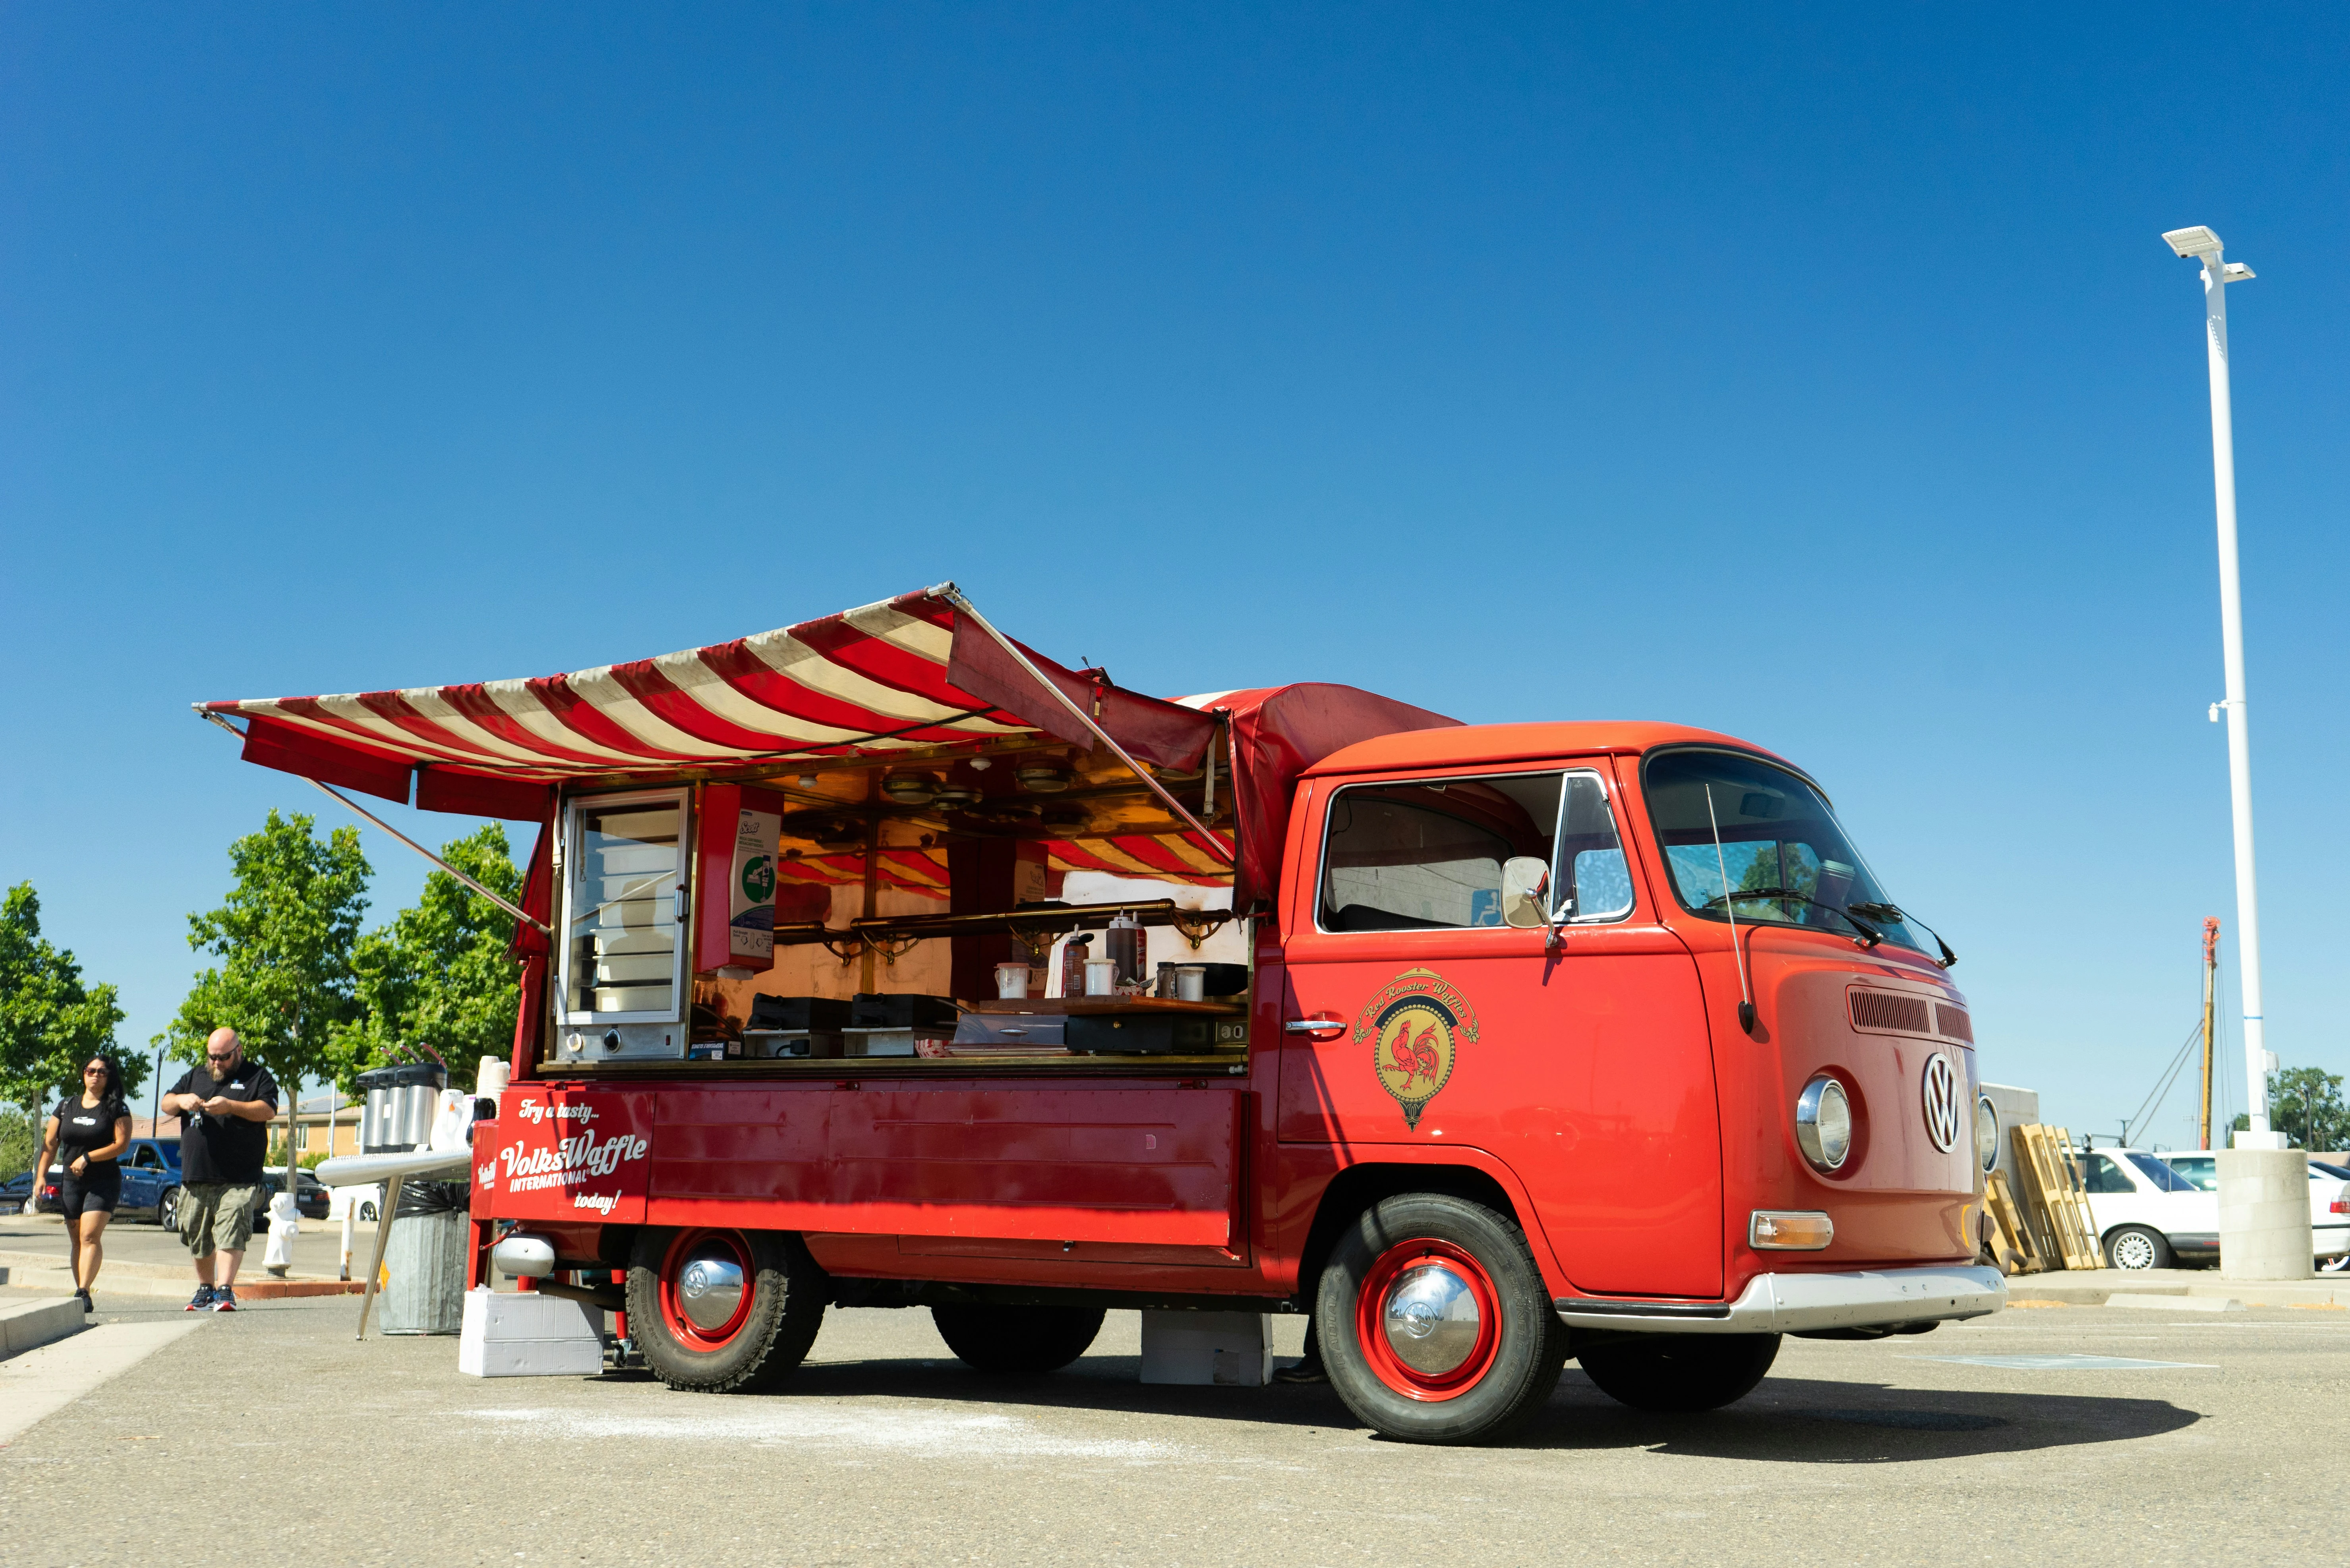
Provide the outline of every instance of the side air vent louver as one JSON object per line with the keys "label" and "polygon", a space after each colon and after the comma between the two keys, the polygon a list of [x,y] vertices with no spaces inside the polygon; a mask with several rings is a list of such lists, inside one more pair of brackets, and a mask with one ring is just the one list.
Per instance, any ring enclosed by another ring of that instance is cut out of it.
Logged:
{"label": "side air vent louver", "polygon": [[1929,1003],[1922,998],[1881,991],[1856,989],[1849,993],[1851,1017],[1854,1027],[1860,1030],[1925,1034],[1931,1033]]}
{"label": "side air vent louver", "polygon": [[1974,1043],[1970,1015],[1962,1009],[1949,1005],[1937,1005],[1936,1010],[1939,1033],[1949,1038],[1962,1041],[1970,1044]]}

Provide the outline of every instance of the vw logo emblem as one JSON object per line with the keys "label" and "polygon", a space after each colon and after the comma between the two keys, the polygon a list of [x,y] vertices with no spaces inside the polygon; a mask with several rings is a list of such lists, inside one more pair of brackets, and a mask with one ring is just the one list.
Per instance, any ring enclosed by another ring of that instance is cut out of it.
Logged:
{"label": "vw logo emblem", "polygon": [[684,1294],[690,1299],[698,1299],[706,1293],[710,1287],[709,1272],[704,1262],[695,1262],[684,1272],[681,1281]]}
{"label": "vw logo emblem", "polygon": [[1928,1056],[1922,1080],[1922,1110],[1926,1128],[1936,1147],[1945,1153],[1954,1148],[1959,1132],[1959,1092],[1956,1075],[1948,1056],[1939,1052]]}

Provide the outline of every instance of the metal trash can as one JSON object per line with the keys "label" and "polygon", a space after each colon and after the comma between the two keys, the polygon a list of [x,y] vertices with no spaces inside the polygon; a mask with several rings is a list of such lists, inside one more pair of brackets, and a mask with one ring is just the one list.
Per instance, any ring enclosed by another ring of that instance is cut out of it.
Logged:
{"label": "metal trash can", "polygon": [[400,1206],[389,1233],[384,1262],[386,1282],[379,1298],[379,1327],[383,1334],[457,1334],[461,1329],[472,1232],[465,1181],[410,1180],[403,1185]]}
{"label": "metal trash can", "polygon": [[407,1152],[423,1145],[430,1137],[440,1091],[446,1086],[446,1072],[436,1064],[407,1064],[373,1069],[359,1075],[356,1081],[364,1096],[360,1129],[361,1148],[364,1153]]}

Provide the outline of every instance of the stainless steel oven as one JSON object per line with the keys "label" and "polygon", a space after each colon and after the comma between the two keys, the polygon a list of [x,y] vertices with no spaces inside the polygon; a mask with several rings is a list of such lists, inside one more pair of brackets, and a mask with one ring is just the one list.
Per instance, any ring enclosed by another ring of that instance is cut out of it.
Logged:
{"label": "stainless steel oven", "polygon": [[691,817],[688,790],[676,788],[570,797],[565,804],[560,847],[563,900],[555,1054],[566,1061],[683,1058],[690,991],[687,971]]}

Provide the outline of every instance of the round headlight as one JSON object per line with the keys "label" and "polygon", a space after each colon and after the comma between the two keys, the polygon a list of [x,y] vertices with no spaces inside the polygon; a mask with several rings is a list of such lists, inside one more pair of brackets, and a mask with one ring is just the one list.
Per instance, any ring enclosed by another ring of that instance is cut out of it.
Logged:
{"label": "round headlight", "polygon": [[1986,1095],[1979,1097],[1975,1111],[1974,1127],[1976,1151],[1981,1170],[1988,1174],[1997,1167],[1999,1156],[1999,1123],[1997,1112]]}
{"label": "round headlight", "polygon": [[1852,1116],[1849,1099],[1841,1083],[1825,1074],[1809,1081],[1799,1098],[1795,1112],[1796,1138],[1807,1160],[1822,1172],[1834,1172],[1844,1164],[1850,1152],[1852,1137]]}

